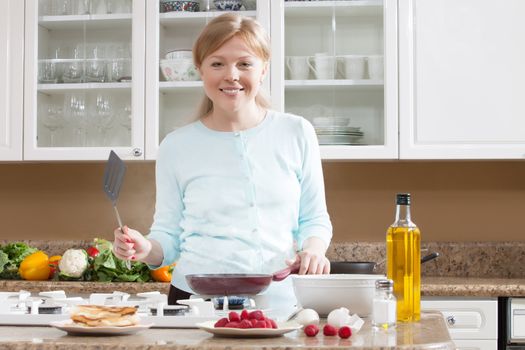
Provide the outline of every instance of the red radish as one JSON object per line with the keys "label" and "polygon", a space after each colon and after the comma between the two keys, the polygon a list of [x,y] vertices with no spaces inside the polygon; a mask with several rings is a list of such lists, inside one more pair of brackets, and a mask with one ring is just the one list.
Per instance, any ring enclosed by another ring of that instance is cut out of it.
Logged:
{"label": "red radish", "polygon": [[309,337],[313,337],[317,335],[319,331],[319,330],[318,326],[314,324],[309,324],[311,325],[307,325],[304,329],[304,333]]}
{"label": "red radish", "polygon": [[326,324],[323,328],[323,334],[326,336],[334,336],[338,334],[338,329],[333,326],[329,324]]}
{"label": "red radish", "polygon": [[349,338],[352,334],[351,328],[347,326],[344,326],[340,328],[338,332],[339,337],[345,339]]}

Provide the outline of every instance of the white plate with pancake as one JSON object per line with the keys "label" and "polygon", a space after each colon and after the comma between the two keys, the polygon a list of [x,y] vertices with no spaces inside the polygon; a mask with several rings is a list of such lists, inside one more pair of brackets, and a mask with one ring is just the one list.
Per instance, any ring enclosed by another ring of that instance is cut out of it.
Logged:
{"label": "white plate with pancake", "polygon": [[232,328],[222,327],[216,328],[214,325],[216,321],[209,321],[207,322],[197,323],[196,326],[201,329],[218,336],[226,337],[245,338],[245,337],[250,338],[277,337],[302,328],[302,325],[292,321],[286,322],[277,322],[278,327],[277,329],[263,328],[252,328],[248,329]]}
{"label": "white plate with pancake", "polygon": [[125,335],[134,334],[138,332],[149,328],[153,326],[153,323],[149,324],[140,324],[129,326],[116,327],[114,326],[86,326],[74,323],[72,320],[68,319],[69,320],[55,321],[50,323],[50,325],[56,328],[66,332],[71,335]]}

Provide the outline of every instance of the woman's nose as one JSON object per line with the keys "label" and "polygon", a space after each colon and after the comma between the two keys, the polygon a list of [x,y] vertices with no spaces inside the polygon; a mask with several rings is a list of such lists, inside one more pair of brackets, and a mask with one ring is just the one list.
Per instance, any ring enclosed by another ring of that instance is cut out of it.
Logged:
{"label": "woman's nose", "polygon": [[228,81],[238,81],[239,79],[239,73],[238,69],[234,66],[233,67],[229,67],[226,73],[225,78]]}

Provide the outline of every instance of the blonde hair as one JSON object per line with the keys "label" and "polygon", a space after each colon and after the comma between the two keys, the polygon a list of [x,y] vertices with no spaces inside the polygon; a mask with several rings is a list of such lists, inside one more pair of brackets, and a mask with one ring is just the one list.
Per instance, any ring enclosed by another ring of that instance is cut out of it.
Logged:
{"label": "blonde hair", "polygon": [[[253,52],[267,64],[269,62],[271,54],[269,37],[266,32],[258,22],[251,18],[242,16],[232,13],[227,13],[214,18],[208,23],[198,37],[193,47],[193,58],[195,66],[200,68],[205,58],[217,50],[226,42],[236,36],[242,39]],[[203,117],[213,109],[213,102],[205,95],[197,112],[197,118]],[[269,108],[271,104],[264,91],[260,90],[254,100],[259,107],[265,108]]]}

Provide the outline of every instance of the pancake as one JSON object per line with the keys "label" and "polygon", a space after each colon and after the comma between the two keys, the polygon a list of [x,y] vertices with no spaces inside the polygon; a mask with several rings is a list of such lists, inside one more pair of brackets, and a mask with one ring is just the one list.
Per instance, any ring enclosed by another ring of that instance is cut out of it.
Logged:
{"label": "pancake", "polygon": [[135,325],[139,323],[139,319],[136,314],[137,308],[135,307],[125,306],[121,307],[117,306],[87,305],[77,305],[71,312],[71,319],[77,324],[90,327],[105,326],[122,327]]}

